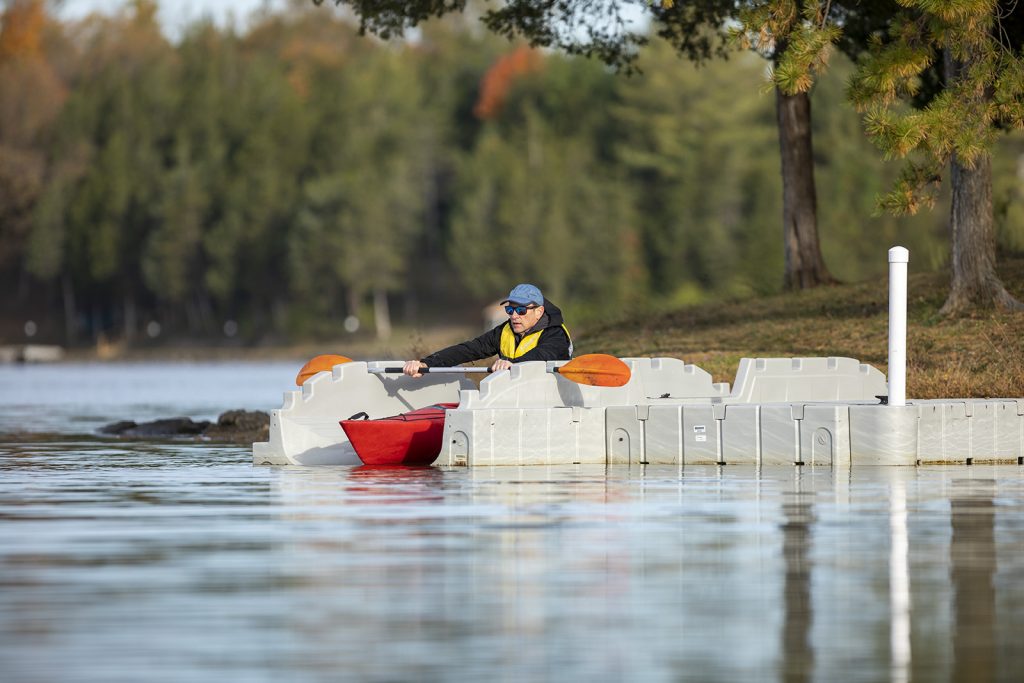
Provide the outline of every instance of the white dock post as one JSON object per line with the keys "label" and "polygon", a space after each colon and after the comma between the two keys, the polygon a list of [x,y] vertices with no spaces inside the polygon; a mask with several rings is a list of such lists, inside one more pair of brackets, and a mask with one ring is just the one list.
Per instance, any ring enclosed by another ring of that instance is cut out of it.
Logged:
{"label": "white dock post", "polygon": [[888,406],[905,406],[906,358],[907,275],[909,256],[909,252],[905,247],[895,246],[888,251],[889,271],[889,334],[888,357]]}

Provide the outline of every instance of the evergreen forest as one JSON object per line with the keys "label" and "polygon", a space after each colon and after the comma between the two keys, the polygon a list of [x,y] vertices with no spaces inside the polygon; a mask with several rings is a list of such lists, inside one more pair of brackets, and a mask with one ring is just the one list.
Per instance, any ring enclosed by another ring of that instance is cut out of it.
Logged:
{"label": "evergreen forest", "polygon": [[[142,346],[191,339],[253,344],[290,343],[354,333],[388,338],[394,328],[413,329],[452,323],[479,325],[481,308],[521,281],[534,282],[574,320],[597,320],[623,310],[662,310],[702,301],[747,298],[780,290],[783,266],[779,143],[765,60],[746,50],[696,66],[653,37],[630,76],[595,61],[527,47],[482,31],[461,15],[426,23],[400,41],[365,37],[342,11],[300,3],[249,18],[242,29],[197,21],[172,41],[160,29],[155,1],[137,0],[116,13],[69,22],[52,15],[41,0],[6,3],[0,37],[0,344],[36,340],[84,347],[103,339]],[[811,93],[820,234],[825,261],[838,280],[850,282],[885,276],[887,248],[898,243],[911,249],[913,271],[941,269],[948,258],[947,209],[907,216],[876,215],[875,204],[900,172],[869,143],[844,91],[853,67],[837,58]],[[999,250],[1024,252],[1024,137],[1014,133],[994,150],[994,203]]]}

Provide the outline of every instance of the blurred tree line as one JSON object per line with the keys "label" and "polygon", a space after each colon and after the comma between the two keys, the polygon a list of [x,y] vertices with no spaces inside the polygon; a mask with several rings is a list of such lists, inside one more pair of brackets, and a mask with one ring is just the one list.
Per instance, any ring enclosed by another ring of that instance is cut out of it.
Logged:
{"label": "blurred tree line", "polygon": [[[47,339],[85,345],[102,337],[139,344],[153,337],[234,338],[251,342],[291,341],[338,334],[349,316],[386,338],[395,322],[416,327],[479,320],[479,308],[519,281],[534,281],[576,321],[623,309],[641,309],[774,292],[782,286],[781,197],[774,103],[764,90],[764,62],[747,52],[697,68],[684,65],[671,47],[653,40],[633,77],[617,75],[595,61],[536,51],[475,30],[459,16],[425,24],[411,40],[386,42],[362,37],[342,14],[298,6],[253,18],[245,31],[196,22],[173,44],[161,32],[151,0],[136,0],[119,14],[63,23],[48,14],[42,0],[7,0],[0,27],[0,278],[4,340],[21,341],[24,320],[32,319]],[[871,217],[875,199],[897,176],[865,139],[857,116],[842,100],[850,66],[838,63],[812,94],[822,249],[833,274],[846,281],[884,274],[886,247],[899,242],[912,250],[915,267],[939,268],[948,252],[944,213]],[[996,155],[995,202],[1000,246],[1013,251],[1024,248],[1020,138],[1009,138]]]}

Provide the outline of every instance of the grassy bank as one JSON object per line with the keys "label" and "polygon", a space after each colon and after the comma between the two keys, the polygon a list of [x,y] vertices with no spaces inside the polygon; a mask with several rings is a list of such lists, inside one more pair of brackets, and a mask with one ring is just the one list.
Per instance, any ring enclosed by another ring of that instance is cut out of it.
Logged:
{"label": "grassy bank", "polygon": [[[578,353],[600,352],[623,356],[668,356],[682,358],[709,371],[717,382],[732,382],[740,357],[851,356],[887,372],[888,283],[884,278],[873,282],[819,288],[811,291],[688,308],[664,314],[628,316],[605,325],[584,330],[577,337]],[[911,274],[908,289],[907,397],[915,398],[964,397],[1024,397],[1024,313],[981,311],[969,317],[951,320],[937,315],[948,291],[948,273]],[[1011,293],[1024,302],[1024,259],[1002,259],[998,271]]]}

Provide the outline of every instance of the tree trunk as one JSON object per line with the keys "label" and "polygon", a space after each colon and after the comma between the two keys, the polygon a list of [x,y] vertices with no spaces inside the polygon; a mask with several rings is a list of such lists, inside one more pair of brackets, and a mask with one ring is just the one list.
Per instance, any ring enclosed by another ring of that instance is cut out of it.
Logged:
{"label": "tree trunk", "polygon": [[187,297],[184,303],[184,308],[188,333],[193,336],[198,335],[201,329],[201,319],[196,302],[192,297]]}
{"label": "tree trunk", "polygon": [[204,293],[196,293],[197,309],[203,335],[218,335],[222,333],[222,324],[215,313],[211,299]]}
{"label": "tree trunk", "polygon": [[62,295],[64,314],[65,342],[69,347],[74,345],[77,340],[77,313],[75,301],[74,291],[70,275],[64,273],[61,278]]}
{"label": "tree trunk", "polygon": [[387,340],[391,335],[392,328],[391,327],[389,308],[386,291],[382,288],[376,288],[374,291],[374,320],[377,336],[379,340]]}
{"label": "tree trunk", "polygon": [[[961,163],[958,155],[954,154],[950,162],[952,193],[949,230],[950,236],[952,279],[948,298],[940,310],[940,314],[952,316],[961,315],[973,308],[985,308],[997,306],[1013,310],[1024,310],[1024,306],[1007,292],[995,272],[995,239],[992,208],[992,182],[991,159],[987,153],[978,158],[972,168]],[[944,68],[947,85],[954,83],[966,68],[966,63],[955,59],[948,48],[944,52]],[[978,97],[990,97],[989,93]]]}
{"label": "tree trunk", "polygon": [[124,328],[123,337],[124,342],[129,346],[133,345],[136,337],[137,321],[137,312],[133,296],[129,293],[125,293],[123,301],[124,314],[123,327]]}
{"label": "tree trunk", "polygon": [[346,295],[348,316],[356,317],[358,319],[360,312],[362,298],[361,293],[355,290],[355,288],[348,288]]}
{"label": "tree trunk", "polygon": [[950,224],[952,279],[950,293],[940,312],[945,315],[960,315],[974,308],[985,308],[997,306],[1014,310],[1024,310],[1024,306],[1005,290],[995,271],[995,253],[996,249],[992,207],[992,177],[991,160],[988,155],[981,156],[971,169],[961,163],[955,154],[951,161],[952,198]]}
{"label": "tree trunk", "polygon": [[807,92],[788,96],[776,88],[776,99],[780,146],[783,187],[784,250],[785,256],[784,290],[804,289],[836,282],[824,263],[818,239],[812,144],[810,100]]}
{"label": "tree trunk", "polygon": [[270,308],[270,318],[273,331],[277,333],[287,332],[289,328],[288,323],[288,301],[283,297],[280,296],[273,299]]}

